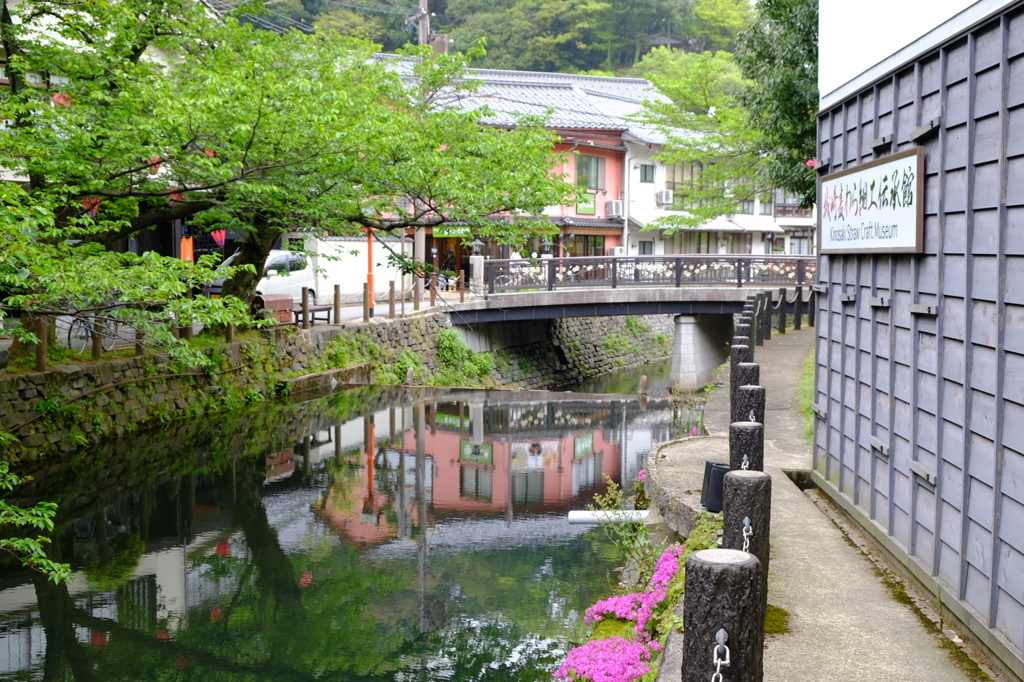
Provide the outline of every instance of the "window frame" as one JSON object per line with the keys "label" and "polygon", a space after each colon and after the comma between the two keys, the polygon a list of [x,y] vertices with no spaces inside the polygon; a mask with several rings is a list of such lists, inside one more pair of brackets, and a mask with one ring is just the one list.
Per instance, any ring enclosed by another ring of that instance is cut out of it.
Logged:
{"label": "window frame", "polygon": [[601,156],[594,156],[577,152],[575,156],[576,185],[592,190],[602,190],[606,189],[605,179],[606,158]]}

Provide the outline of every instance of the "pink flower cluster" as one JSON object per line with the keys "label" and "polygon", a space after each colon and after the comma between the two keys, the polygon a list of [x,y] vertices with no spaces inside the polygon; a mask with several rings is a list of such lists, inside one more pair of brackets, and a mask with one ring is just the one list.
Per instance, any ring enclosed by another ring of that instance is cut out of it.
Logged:
{"label": "pink flower cluster", "polygon": [[600,640],[594,640],[569,652],[565,662],[554,675],[559,680],[591,680],[595,682],[628,682],[644,675],[651,670],[649,663],[655,652],[662,650],[658,642],[632,642],[621,637],[615,636]]}
{"label": "pink flower cluster", "polygon": [[612,616],[620,619],[635,621],[636,625],[634,630],[639,633],[643,632],[654,610],[664,596],[659,599],[657,593],[643,592],[615,596],[605,600],[599,601],[587,610],[584,618],[585,624],[592,625],[608,616]]}
{"label": "pink flower cluster", "polygon": [[636,622],[634,640],[630,641],[617,636],[591,641],[570,651],[564,663],[554,675],[562,680],[589,680],[593,682],[628,682],[644,675],[651,669],[648,664],[655,651],[661,651],[660,645],[647,634],[646,627],[655,609],[666,597],[669,584],[679,571],[679,557],[683,550],[683,545],[673,545],[665,550],[656,563],[654,572],[645,591],[612,597],[598,602],[586,611],[584,620],[590,626],[608,616]]}
{"label": "pink flower cluster", "polygon": [[638,470],[636,477],[636,481],[641,482],[645,482],[647,479],[647,473],[645,469]]}

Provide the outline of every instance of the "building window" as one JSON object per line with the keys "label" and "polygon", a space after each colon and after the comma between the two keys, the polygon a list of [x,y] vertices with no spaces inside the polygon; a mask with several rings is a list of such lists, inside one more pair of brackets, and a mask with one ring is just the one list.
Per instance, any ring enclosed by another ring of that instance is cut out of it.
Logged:
{"label": "building window", "polygon": [[665,166],[666,174],[665,188],[673,191],[673,202],[668,208],[672,210],[682,210],[700,207],[705,202],[692,200],[687,197],[692,191],[700,189],[698,178],[701,170],[701,164],[692,164],[681,163]]}
{"label": "building window", "polygon": [[638,243],[639,255],[653,255],[654,251],[654,241],[639,241]]}
{"label": "building window", "polygon": [[576,154],[576,184],[589,189],[600,190],[605,189],[605,159],[601,157],[597,157],[580,154]]}
{"label": "building window", "polygon": [[776,216],[781,218],[796,217],[803,217],[808,218],[812,217],[812,208],[801,208],[799,204],[799,199],[794,195],[786,193],[780,199],[777,206]]}
{"label": "building window", "polygon": [[759,199],[760,215],[764,215],[769,216],[773,215],[773,194],[768,193],[763,195]]}
{"label": "building window", "polygon": [[655,180],[655,166],[652,164],[640,164],[640,183],[653,183]]}
{"label": "building window", "polygon": [[581,235],[571,234],[563,237],[563,245],[564,255],[568,257],[578,257],[601,256],[605,256],[605,237],[600,235]]}
{"label": "building window", "polygon": [[754,189],[749,179],[743,178],[734,180],[730,184],[730,193],[736,202],[736,207],[735,211],[737,214],[750,215],[754,214],[755,204],[755,198]]}

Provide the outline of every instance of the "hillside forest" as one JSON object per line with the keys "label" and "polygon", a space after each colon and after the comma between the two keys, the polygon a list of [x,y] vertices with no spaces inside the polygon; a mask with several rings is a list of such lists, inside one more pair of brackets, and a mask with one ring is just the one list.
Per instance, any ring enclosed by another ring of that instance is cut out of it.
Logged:
{"label": "hillside forest", "polygon": [[[485,68],[640,76],[635,65],[654,47],[667,46],[694,52],[733,50],[737,35],[752,11],[748,0],[428,0],[431,35],[447,36],[450,51],[463,52],[484,40],[487,54],[474,62],[474,67]],[[388,52],[417,41],[419,7],[417,0],[269,0],[263,20],[272,25],[305,29],[332,29],[341,33],[370,39]]]}

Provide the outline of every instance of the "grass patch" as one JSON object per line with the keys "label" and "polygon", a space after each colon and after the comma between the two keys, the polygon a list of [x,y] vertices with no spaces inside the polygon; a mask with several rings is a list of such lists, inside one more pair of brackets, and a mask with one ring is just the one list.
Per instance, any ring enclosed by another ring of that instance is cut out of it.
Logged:
{"label": "grass patch", "polygon": [[798,387],[799,414],[803,417],[804,436],[808,446],[813,444],[814,417],[813,408],[815,393],[814,379],[815,375],[815,354],[809,353],[802,366]]}
{"label": "grass patch", "polygon": [[784,634],[790,632],[788,620],[788,611],[768,603],[766,611],[765,624],[765,634],[769,635]]}
{"label": "grass patch", "polygon": [[940,638],[940,647],[950,658],[954,665],[970,679],[979,682],[992,679],[961,647],[947,637],[935,623],[921,610],[907,592],[902,580],[882,568],[875,566],[875,571],[889,592],[892,599],[898,603],[911,609],[924,628]]}

